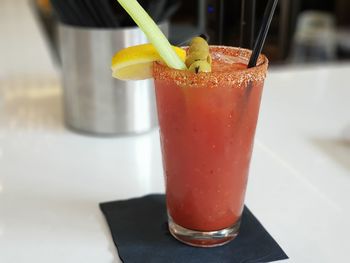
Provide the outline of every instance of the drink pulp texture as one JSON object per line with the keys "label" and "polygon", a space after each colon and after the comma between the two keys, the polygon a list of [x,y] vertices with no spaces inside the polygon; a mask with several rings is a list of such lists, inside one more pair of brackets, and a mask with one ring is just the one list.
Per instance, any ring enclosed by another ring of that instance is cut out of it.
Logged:
{"label": "drink pulp texture", "polygon": [[[168,212],[175,223],[188,229],[200,231],[213,231],[223,229],[231,226],[238,222],[242,213],[247,182],[249,166],[263,85],[263,79],[254,78],[245,82],[237,79],[247,80],[249,75],[246,65],[229,61],[229,55],[236,55],[237,49],[231,49],[211,48],[213,63],[212,73],[201,73],[197,75],[188,72],[184,75],[178,71],[173,74],[164,74],[164,70],[172,70],[158,63],[154,64],[154,74],[161,142],[166,188],[166,196]],[[219,79],[211,78],[206,74],[218,73]],[[230,72],[235,72],[233,76],[229,76]],[[251,74],[256,74],[252,68]],[[220,73],[227,74],[223,77]]]}

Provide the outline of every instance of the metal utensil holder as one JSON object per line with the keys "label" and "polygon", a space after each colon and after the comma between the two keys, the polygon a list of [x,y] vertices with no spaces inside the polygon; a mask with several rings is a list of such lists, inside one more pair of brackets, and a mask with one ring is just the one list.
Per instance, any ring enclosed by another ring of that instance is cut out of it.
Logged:
{"label": "metal utensil holder", "polygon": [[[115,52],[125,47],[148,42],[143,32],[137,28],[104,29],[84,28],[59,24],[59,42],[62,65],[62,72],[64,100],[65,121],[67,126],[76,131],[97,135],[109,135],[142,133],[150,130],[157,125],[157,119],[154,93],[153,80],[131,81],[120,81],[111,77],[111,59]],[[159,26],[167,36],[169,26],[165,23]]]}

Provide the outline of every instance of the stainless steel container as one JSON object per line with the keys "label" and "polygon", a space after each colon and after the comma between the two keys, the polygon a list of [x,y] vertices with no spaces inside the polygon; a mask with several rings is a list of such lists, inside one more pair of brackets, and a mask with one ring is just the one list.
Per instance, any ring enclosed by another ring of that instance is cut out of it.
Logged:
{"label": "stainless steel container", "polygon": [[[111,135],[137,133],[142,133],[150,130],[157,125],[156,109],[152,79],[140,81],[120,81],[111,77],[111,59],[115,52],[125,47],[148,42],[143,32],[138,28],[102,29],[81,28],[64,25],[59,25],[59,42],[62,65],[62,73],[64,92],[64,101],[65,121],[67,126],[77,131],[99,135]],[[166,23],[159,26],[167,36],[168,27]]]}

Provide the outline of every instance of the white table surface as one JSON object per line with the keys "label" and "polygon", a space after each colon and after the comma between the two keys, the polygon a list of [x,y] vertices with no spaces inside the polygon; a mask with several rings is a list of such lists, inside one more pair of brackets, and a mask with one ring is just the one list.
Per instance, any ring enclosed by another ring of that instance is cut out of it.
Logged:
{"label": "white table surface", "polygon": [[[120,262],[103,217],[97,203],[157,192],[164,192],[159,141],[157,129],[141,136],[112,138],[100,138],[84,136],[66,130],[63,125],[60,82],[50,60],[48,51],[24,0],[1,0],[0,5],[0,37],[0,73],[0,263],[41,262]],[[254,150],[246,203],[291,258],[287,262],[348,262],[350,227],[350,88],[348,79],[350,74],[350,63],[299,68],[272,69],[266,82]]]}

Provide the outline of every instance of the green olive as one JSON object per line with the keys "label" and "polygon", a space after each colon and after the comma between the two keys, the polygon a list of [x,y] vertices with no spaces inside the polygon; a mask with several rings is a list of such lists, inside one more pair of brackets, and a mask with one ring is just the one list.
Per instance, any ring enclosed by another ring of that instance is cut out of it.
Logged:
{"label": "green olive", "polygon": [[189,70],[195,72],[195,73],[204,72],[211,72],[211,66],[207,61],[199,60],[197,61],[196,61],[190,65]]}
{"label": "green olive", "polygon": [[196,37],[192,39],[192,40],[189,48],[187,57],[185,63],[189,70],[197,73],[202,72],[210,72],[211,70],[211,64],[212,60],[209,51],[209,46],[205,39],[201,37]]}
{"label": "green olive", "polygon": [[189,55],[187,57],[185,62],[187,67],[188,67],[193,63],[196,61],[201,60],[209,61],[208,60],[209,53],[205,52],[197,51],[196,51],[189,53]]}
{"label": "green olive", "polygon": [[193,52],[197,52],[197,51],[209,53],[209,49],[208,45],[207,47],[204,45],[192,45],[194,46],[190,46],[188,52],[189,50],[189,53]]}
{"label": "green olive", "polygon": [[210,53],[207,57],[207,61],[211,66],[212,62],[212,59]]}
{"label": "green olive", "polygon": [[193,38],[190,45],[189,50],[190,53],[196,51],[198,51],[209,52],[209,48],[208,44],[203,38],[199,37],[194,37],[196,38]]}
{"label": "green olive", "polygon": [[206,40],[203,38],[199,36],[192,38],[190,44],[191,45],[199,43],[202,43],[207,44]]}

